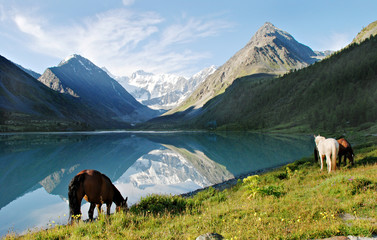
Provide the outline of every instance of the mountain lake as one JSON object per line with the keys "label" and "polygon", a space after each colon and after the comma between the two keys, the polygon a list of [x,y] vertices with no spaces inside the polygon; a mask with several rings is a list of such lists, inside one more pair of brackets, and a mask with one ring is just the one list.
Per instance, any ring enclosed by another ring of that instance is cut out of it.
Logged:
{"label": "mountain lake", "polygon": [[[68,185],[72,178],[83,169],[95,169],[107,175],[124,197],[128,197],[129,206],[138,202],[140,198],[152,194],[180,194],[189,192],[225,181],[241,175],[279,166],[312,154],[314,143],[311,136],[276,135],[249,133],[171,132],[136,132],[115,131],[109,132],[34,133],[0,134],[0,237],[12,232],[18,234],[67,223],[69,214],[68,201]],[[84,221],[87,217],[89,204],[83,199],[82,213]],[[111,213],[116,209],[113,203]]]}

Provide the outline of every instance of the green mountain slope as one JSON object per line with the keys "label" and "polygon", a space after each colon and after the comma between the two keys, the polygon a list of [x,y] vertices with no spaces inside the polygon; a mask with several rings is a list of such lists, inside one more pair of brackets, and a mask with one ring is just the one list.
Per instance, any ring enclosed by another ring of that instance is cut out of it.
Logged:
{"label": "green mountain slope", "polygon": [[361,32],[354,38],[353,43],[360,43],[371,36],[371,35],[374,36],[377,34],[377,21],[373,21],[375,22],[370,23],[367,27],[363,28]]}
{"label": "green mountain slope", "polygon": [[265,75],[252,75],[238,79],[222,94],[214,98],[196,112],[195,116],[187,118],[184,113],[178,113],[151,123],[153,128],[157,126],[153,123],[158,123],[158,128],[169,127],[211,129],[215,128],[232,130],[239,129],[247,130],[266,129],[293,128],[300,126],[305,131],[322,129],[332,131],[350,126],[359,126],[364,123],[377,122],[377,36],[363,42],[359,45],[355,43],[329,58],[303,69],[295,71],[278,78],[269,77]]}

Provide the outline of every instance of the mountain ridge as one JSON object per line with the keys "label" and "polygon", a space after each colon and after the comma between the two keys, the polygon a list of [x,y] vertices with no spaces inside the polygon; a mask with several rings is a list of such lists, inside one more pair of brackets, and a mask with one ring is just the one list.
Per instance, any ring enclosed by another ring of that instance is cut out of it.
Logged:
{"label": "mountain ridge", "polygon": [[103,127],[105,124],[111,126],[109,122],[103,117],[90,110],[81,100],[70,96],[61,94],[47,87],[36,79],[24,71],[17,65],[0,55],[0,131],[40,131],[63,130],[76,130],[93,129],[93,127]]}
{"label": "mountain ridge", "polygon": [[73,54],[60,62],[58,66],[47,69],[38,80],[52,89],[61,93],[70,95],[74,97],[79,98],[91,108],[98,112],[102,115],[112,119],[131,123],[144,121],[160,114],[139,103],[116,81],[108,75],[105,71],[98,67],[89,60],[77,54]]}
{"label": "mountain ridge", "polygon": [[16,66],[17,66],[22,70],[30,75],[36,79],[37,79],[42,75],[30,69],[28,69],[18,64],[13,62]]}
{"label": "mountain ridge", "polygon": [[267,21],[252,37],[246,45],[236,53],[225,63],[220,67],[197,88],[189,98],[184,101],[181,105],[165,114],[166,115],[181,111],[185,111],[189,109],[195,110],[201,107],[210,99],[224,92],[226,88],[230,86],[233,82],[237,78],[252,74],[260,73],[283,74],[292,69],[299,69],[307,66],[318,60],[316,53],[308,47],[298,42],[288,33],[279,29]]}

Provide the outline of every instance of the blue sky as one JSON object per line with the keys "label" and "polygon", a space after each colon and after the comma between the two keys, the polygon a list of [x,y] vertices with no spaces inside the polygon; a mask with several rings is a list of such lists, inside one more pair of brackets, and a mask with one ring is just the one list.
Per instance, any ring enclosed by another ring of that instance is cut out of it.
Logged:
{"label": "blue sky", "polygon": [[101,67],[105,67],[118,76],[128,75],[139,69],[155,73],[172,73],[189,76],[211,65],[220,66],[247,43],[253,35],[267,20],[277,27],[290,33],[297,40],[315,50],[338,50],[347,45],[361,29],[377,19],[377,0],[315,0],[311,1],[293,0],[122,0],[0,0],[0,55],[42,74],[46,68],[55,66],[64,58],[74,53],[82,55]]}

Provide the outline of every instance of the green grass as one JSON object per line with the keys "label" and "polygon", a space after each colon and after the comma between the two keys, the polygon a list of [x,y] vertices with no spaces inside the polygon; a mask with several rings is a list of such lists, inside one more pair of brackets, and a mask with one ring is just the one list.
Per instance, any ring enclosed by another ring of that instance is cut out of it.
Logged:
{"label": "green grass", "polygon": [[320,172],[318,163],[311,158],[305,158],[271,172],[258,176],[254,176],[239,180],[237,185],[221,192],[212,188],[198,193],[194,197],[186,198],[175,196],[168,196],[152,195],[144,198],[136,205],[131,207],[129,212],[115,214],[109,217],[102,215],[97,221],[90,223],[81,222],[72,226],[56,226],[50,229],[19,236],[9,234],[6,239],[20,238],[25,239],[193,239],[202,234],[209,232],[215,232],[222,235],[227,239],[314,239],[350,235],[367,237],[377,233],[377,144],[376,137],[369,137],[367,142],[354,147],[356,156],[355,166],[344,166],[329,175],[326,171]]}

